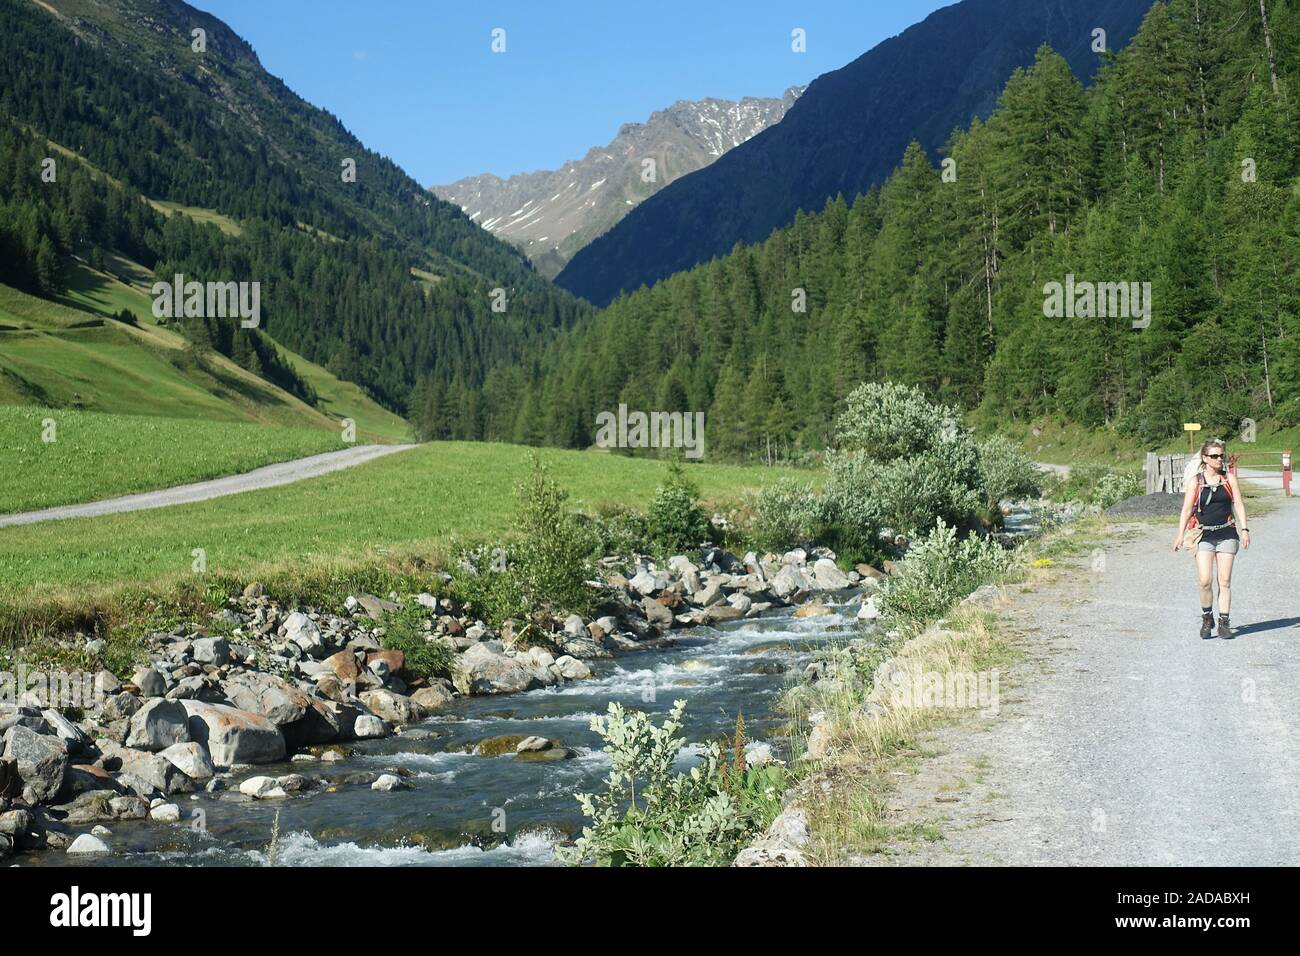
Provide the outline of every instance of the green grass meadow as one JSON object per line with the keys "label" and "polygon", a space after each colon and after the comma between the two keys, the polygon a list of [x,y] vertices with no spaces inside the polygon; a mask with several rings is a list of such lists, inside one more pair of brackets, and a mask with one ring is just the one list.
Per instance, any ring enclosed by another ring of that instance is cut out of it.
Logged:
{"label": "green grass meadow", "polygon": [[[0,528],[0,609],[0,635],[13,633],[31,619],[66,622],[115,604],[126,593],[170,594],[204,589],[210,582],[274,581],[283,593],[300,593],[316,580],[353,580],[373,569],[417,566],[441,558],[453,540],[509,535],[515,506],[514,488],[530,468],[530,449],[509,445],[438,441],[340,472],[290,485],[164,509]],[[540,455],[576,507],[590,509],[605,503],[644,508],[667,472],[665,462],[600,453],[546,450]],[[797,472],[770,468],[703,464],[687,469],[707,502],[719,503]],[[195,549],[201,549],[206,565],[203,575],[194,571]]]}
{"label": "green grass meadow", "polygon": [[267,464],[344,448],[339,435],[320,430],[265,426],[247,423],[108,414],[26,406],[0,406],[0,460],[4,465],[4,480],[0,487],[0,515],[105,498],[239,473]]}

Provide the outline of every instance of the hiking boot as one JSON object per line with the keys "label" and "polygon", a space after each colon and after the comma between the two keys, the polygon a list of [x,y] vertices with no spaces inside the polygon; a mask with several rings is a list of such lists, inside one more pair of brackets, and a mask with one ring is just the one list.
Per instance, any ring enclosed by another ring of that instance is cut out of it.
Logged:
{"label": "hiking boot", "polygon": [[1213,617],[1212,613],[1207,613],[1202,615],[1202,619],[1200,631],[1200,637],[1203,639],[1210,639],[1212,636],[1213,624]]}
{"label": "hiking boot", "polygon": [[1225,614],[1220,614],[1218,624],[1218,637],[1222,639],[1233,639],[1234,635],[1229,622],[1229,615]]}

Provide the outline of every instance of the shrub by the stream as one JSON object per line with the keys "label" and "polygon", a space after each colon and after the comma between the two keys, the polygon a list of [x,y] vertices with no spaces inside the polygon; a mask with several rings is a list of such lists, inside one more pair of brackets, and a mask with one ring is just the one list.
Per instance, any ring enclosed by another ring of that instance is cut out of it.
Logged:
{"label": "shrub by the stream", "polygon": [[695,548],[708,539],[709,531],[708,517],[698,502],[699,491],[686,475],[684,467],[678,459],[668,464],[668,474],[665,483],[657,488],[647,513],[648,531],[655,544],[665,551],[673,553]]}
{"label": "shrub by the stream", "polygon": [[959,540],[956,528],[939,521],[927,536],[914,544],[880,588],[880,607],[885,625],[907,633],[918,631],[941,615],[956,602],[1005,571],[1010,562],[1010,554],[994,540],[973,534]]}
{"label": "shrub by the stream", "polygon": [[597,509],[596,514],[589,519],[593,535],[595,552],[598,557],[615,556],[628,561],[635,555],[646,554],[652,549],[652,543],[646,516],[630,508],[619,506],[604,506]]}
{"label": "shrub by the stream", "polygon": [[741,755],[728,767],[719,742],[713,741],[700,748],[698,763],[685,773],[674,772],[674,762],[687,741],[679,735],[686,701],[678,700],[660,726],[643,712],[626,713],[619,703],[610,703],[607,716],[592,719],[591,728],[604,740],[611,767],[605,791],[577,796],[589,824],[572,847],[556,849],[560,859],[572,864],[591,863],[610,866],[719,866],[729,864],[750,838],[765,827],[778,810],[785,781],[780,766],[746,767]]}
{"label": "shrub by the stream", "polygon": [[426,626],[434,612],[422,606],[413,597],[408,599],[400,610],[385,615],[383,622],[385,631],[382,641],[383,647],[404,652],[406,671],[416,677],[428,678],[451,675],[451,669],[456,657],[455,652],[449,644],[437,638],[430,640],[430,632]]}
{"label": "shrub by the stream", "polygon": [[1041,469],[1009,439],[1003,436],[994,436],[979,444],[979,466],[987,505],[995,508],[1001,500],[1036,497],[1041,494],[1043,475]]}
{"label": "shrub by the stream", "polygon": [[1119,471],[1105,464],[1086,463],[1072,466],[1067,478],[1054,477],[1046,482],[1045,495],[1057,501],[1075,501],[1095,505],[1104,509],[1121,500],[1144,492],[1143,476],[1138,472]]}
{"label": "shrub by the stream", "polygon": [[908,533],[931,527],[937,519],[960,525],[970,520],[982,507],[982,482],[979,466],[979,450],[969,429],[962,424],[957,409],[930,402],[918,388],[890,383],[865,383],[848,396],[845,410],[837,421],[836,450],[827,459],[826,515],[837,523],[845,537],[867,547],[881,528]]}
{"label": "shrub by the stream", "polygon": [[595,596],[587,583],[591,571],[589,561],[595,543],[591,533],[567,507],[567,493],[550,477],[540,459],[534,456],[530,475],[516,487],[518,506],[515,519],[519,538],[508,548],[482,546],[459,550],[455,555],[454,588],[458,596],[494,626],[511,617],[530,618],[588,612]]}
{"label": "shrub by the stream", "polygon": [[816,537],[822,520],[823,505],[810,482],[801,482],[787,477],[750,496],[748,500],[750,507],[750,534],[755,544],[762,549],[780,552],[811,541]]}

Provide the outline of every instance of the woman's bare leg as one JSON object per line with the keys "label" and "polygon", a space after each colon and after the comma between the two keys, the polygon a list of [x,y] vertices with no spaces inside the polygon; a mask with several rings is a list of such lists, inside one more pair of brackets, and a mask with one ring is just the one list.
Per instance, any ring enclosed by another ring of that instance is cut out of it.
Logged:
{"label": "woman's bare leg", "polygon": [[1219,553],[1213,556],[1217,559],[1217,567],[1219,587],[1218,596],[1218,609],[1220,614],[1229,614],[1231,609],[1231,586],[1232,572],[1235,555],[1227,553]]}
{"label": "woman's bare leg", "polygon": [[1196,558],[1200,596],[1200,607],[1205,608],[1211,608],[1213,604],[1213,592],[1212,587],[1215,559],[1215,553],[1207,551],[1197,551]]}

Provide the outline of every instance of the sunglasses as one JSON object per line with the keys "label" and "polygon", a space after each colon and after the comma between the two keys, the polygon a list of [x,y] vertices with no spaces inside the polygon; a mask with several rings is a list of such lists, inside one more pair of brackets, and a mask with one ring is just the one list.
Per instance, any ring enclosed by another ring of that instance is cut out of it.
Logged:
{"label": "sunglasses", "polygon": [[1219,454],[1208,454],[1204,456],[1207,458],[1217,460],[1221,459],[1225,456],[1221,453]]}

